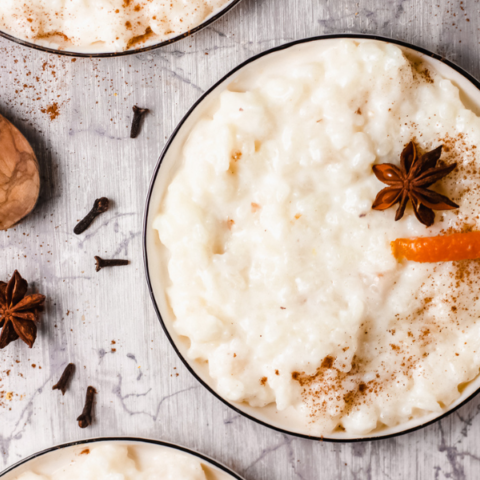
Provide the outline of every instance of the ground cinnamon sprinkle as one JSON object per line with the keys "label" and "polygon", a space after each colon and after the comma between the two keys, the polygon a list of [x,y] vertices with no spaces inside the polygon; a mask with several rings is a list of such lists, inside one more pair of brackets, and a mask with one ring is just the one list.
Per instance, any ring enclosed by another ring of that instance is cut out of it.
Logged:
{"label": "ground cinnamon sprinkle", "polygon": [[[63,107],[70,101],[68,88],[63,88],[68,84],[73,68],[71,59],[61,58],[52,58],[36,67],[32,57],[33,53],[27,52],[20,56],[16,50],[1,48],[0,51],[3,56],[10,59],[8,63],[0,66],[3,73],[11,84],[15,87],[14,94],[6,96],[3,100],[8,107],[16,111],[18,118],[37,129],[41,129],[41,123],[37,121],[45,114],[52,120],[58,118]],[[6,70],[9,64],[14,66]]]}
{"label": "ground cinnamon sprinkle", "polygon": [[335,360],[332,356],[328,356],[322,361],[321,368],[328,368],[326,369],[332,368]]}
{"label": "ground cinnamon sprinkle", "polygon": [[[0,409],[12,410],[12,402],[24,399],[25,395],[14,392],[10,390],[10,380],[7,378],[14,375],[18,375],[20,377],[24,377],[22,373],[15,370],[18,369],[19,360],[15,360],[14,363],[12,362],[7,369],[0,371]],[[6,363],[8,360],[6,357]]]}
{"label": "ground cinnamon sprinkle", "polygon": [[[353,359],[351,372],[345,373],[334,367],[335,358],[328,356],[322,362],[322,366],[318,368],[316,374],[311,376],[305,375],[304,373],[294,372],[291,377],[298,382],[302,388],[302,399],[310,407],[310,416],[313,422],[319,417],[327,413],[332,416],[337,416],[348,413],[354,405],[358,403],[367,389],[367,385],[363,381],[352,382],[348,379],[352,379],[358,374],[359,366],[356,358]],[[347,383],[351,383],[350,387]]]}
{"label": "ground cinnamon sprinkle", "polygon": [[49,115],[52,121],[56,119],[60,114],[59,107],[58,105],[55,101],[54,103],[45,108],[41,108],[42,113],[45,113]]}
{"label": "ground cinnamon sprinkle", "polygon": [[[348,372],[341,370],[340,359],[329,356],[325,357],[314,375],[309,375],[299,372],[292,372],[292,379],[300,385],[302,400],[309,407],[311,423],[317,421],[319,417],[335,416],[339,418],[344,417],[361,405],[372,403],[388,384],[403,382],[412,377],[413,373],[417,375],[421,374],[416,368],[419,363],[429,356],[430,351],[434,351],[437,347],[436,338],[447,327],[437,322],[433,312],[437,305],[447,306],[451,312],[450,321],[457,328],[463,328],[455,315],[460,311],[469,313],[469,305],[480,298],[478,280],[480,276],[480,260],[456,262],[443,269],[435,267],[427,281],[422,286],[421,291],[415,295],[420,304],[419,308],[412,314],[406,317],[396,316],[388,331],[395,341],[387,345],[393,357],[392,363],[373,370],[371,362],[376,356],[364,355],[362,351],[363,345],[359,345],[356,356],[351,361],[352,368]],[[441,298],[432,297],[430,293],[438,282],[451,286],[449,295]],[[368,325],[362,325],[366,338],[369,334]],[[375,350],[380,354],[382,350],[381,344],[376,344]],[[375,375],[374,379],[365,382],[365,377]]]}

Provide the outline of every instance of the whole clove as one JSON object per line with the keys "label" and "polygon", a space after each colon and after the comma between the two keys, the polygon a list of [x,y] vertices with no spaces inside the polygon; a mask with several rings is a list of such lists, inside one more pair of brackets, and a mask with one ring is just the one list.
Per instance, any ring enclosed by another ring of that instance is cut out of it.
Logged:
{"label": "whole clove", "polygon": [[143,108],[139,108],[139,107],[135,105],[132,107],[134,114],[134,116],[132,122],[131,129],[130,138],[135,138],[139,135],[142,123],[144,117],[149,111],[149,109]]}
{"label": "whole clove", "polygon": [[87,230],[92,223],[94,219],[102,213],[106,212],[109,207],[109,200],[105,197],[101,197],[103,198],[96,199],[93,207],[89,213],[74,227],[74,232],[77,236]]}
{"label": "whole clove", "polygon": [[77,419],[79,427],[82,428],[86,428],[92,424],[92,413],[94,398],[95,394],[97,393],[94,387],[90,386],[87,388],[85,405],[82,413]]}
{"label": "whole clove", "polygon": [[69,382],[75,370],[75,365],[71,363],[69,364],[68,364],[60,378],[57,384],[55,384],[52,388],[52,390],[59,390],[63,393],[61,394],[64,395],[68,387]]}
{"label": "whole clove", "polygon": [[96,262],[96,272],[98,272],[103,268],[107,267],[120,266],[124,266],[129,264],[129,260],[115,259],[103,259],[99,256],[95,256],[94,258]]}

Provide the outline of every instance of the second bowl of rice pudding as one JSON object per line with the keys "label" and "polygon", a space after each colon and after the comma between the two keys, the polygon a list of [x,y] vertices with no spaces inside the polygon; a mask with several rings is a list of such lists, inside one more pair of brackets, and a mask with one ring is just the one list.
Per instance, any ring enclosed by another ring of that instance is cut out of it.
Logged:
{"label": "second bowl of rice pudding", "polygon": [[68,0],[31,0],[27,2],[15,0],[1,0],[0,5],[0,35],[29,46],[59,53],[88,56],[108,56],[135,53],[169,44],[191,34],[212,23],[241,0]]}
{"label": "second bowl of rice pudding", "polygon": [[35,454],[19,462],[3,471],[0,476],[5,480],[134,480],[242,480],[241,477],[223,465],[203,455],[180,446],[161,441],[138,438],[120,437],[116,438],[95,438],[56,446]]}
{"label": "second bowl of rice pudding", "polygon": [[[196,377],[227,404],[256,421],[291,434],[341,441],[382,437],[407,432],[440,418],[472,397],[479,387],[480,355],[480,329],[478,296],[479,260],[420,262],[395,258],[390,244],[398,239],[437,238],[480,230],[480,152],[479,84],[460,69],[423,50],[397,42],[362,37],[346,36],[309,39],[280,47],[253,58],[229,74],[201,98],[172,135],[157,166],[148,199],[144,231],[147,275],[157,312],[174,347]],[[380,190],[386,203],[403,202],[397,177],[384,178],[374,173],[383,164],[392,164],[394,172],[418,170],[410,201],[399,208],[372,209]]]}

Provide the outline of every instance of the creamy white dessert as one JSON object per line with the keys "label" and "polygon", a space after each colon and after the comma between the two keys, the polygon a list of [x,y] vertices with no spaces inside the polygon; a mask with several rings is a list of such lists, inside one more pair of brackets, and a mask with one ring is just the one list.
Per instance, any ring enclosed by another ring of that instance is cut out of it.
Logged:
{"label": "creamy white dessert", "polygon": [[137,48],[160,42],[188,32],[209,18],[232,0],[53,0],[1,0],[0,5],[0,29],[26,40],[44,45],[69,49],[81,48],[89,50],[120,51],[132,48]]}
{"label": "creamy white dessert", "polygon": [[[243,402],[260,409],[274,403],[278,412],[295,411],[296,425],[303,424],[311,435],[325,435],[338,430],[357,437],[431,413],[439,413],[459,397],[464,385],[478,375],[480,366],[479,278],[480,264],[476,261],[424,264],[395,261],[389,242],[403,238],[479,229],[480,189],[480,160],[476,146],[480,143],[480,119],[463,105],[457,86],[433,72],[411,63],[397,46],[383,42],[341,40],[323,49],[321,41],[294,47],[248,66],[229,82],[205,115],[195,123],[177,159],[178,164],[154,224],[168,259],[168,300],[175,315],[174,329],[189,342],[188,357],[199,364],[207,362],[209,374],[219,394],[230,402]],[[376,163],[399,163],[402,150],[413,139],[422,154],[444,144],[440,164],[459,163],[455,171],[432,187],[460,205],[455,211],[437,212],[434,225],[428,229],[416,219],[409,204],[402,220],[394,222],[396,207],[380,212],[370,208],[378,192],[385,187],[371,172]]]}
{"label": "creamy white dessert", "polygon": [[88,447],[73,461],[63,468],[59,468],[51,474],[40,474],[30,470],[15,478],[19,480],[62,480],[66,478],[73,480],[110,480],[114,479],[131,480],[206,480],[207,478],[200,462],[193,457],[177,453],[168,449],[161,449],[147,460],[141,462],[134,460],[139,455],[130,455],[128,446],[111,443]]}

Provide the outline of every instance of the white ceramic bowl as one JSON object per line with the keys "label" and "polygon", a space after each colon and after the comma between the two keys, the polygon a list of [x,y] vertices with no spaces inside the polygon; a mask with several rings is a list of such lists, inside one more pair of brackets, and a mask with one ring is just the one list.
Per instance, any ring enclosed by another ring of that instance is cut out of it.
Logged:
{"label": "white ceramic bowl", "polygon": [[153,39],[149,42],[144,43],[141,48],[125,50],[126,51],[112,51],[104,50],[100,47],[91,48],[89,47],[74,47],[62,49],[55,48],[54,46],[50,45],[48,41],[34,42],[29,41],[18,36],[12,31],[0,30],[0,36],[8,39],[18,44],[42,51],[46,52],[75,57],[114,57],[141,53],[165,46],[180,40],[197,32],[213,23],[225,14],[241,1],[239,0],[229,0],[223,7],[206,18],[203,22],[187,32],[181,33],[161,41]]}
{"label": "white ceramic bowl", "polygon": [[205,468],[208,480],[244,480],[240,476],[221,464],[203,455],[180,446],[165,442],[147,439],[123,437],[106,437],[86,440],[59,445],[37,453],[19,462],[0,473],[1,480],[14,480],[24,472],[31,470],[38,474],[48,475],[69,465],[72,460],[79,457],[82,451],[90,447],[104,443],[113,443],[127,446],[132,448],[135,458],[140,459],[145,455],[154,454],[160,449],[171,450],[182,455],[191,456],[197,459]]}
{"label": "white ceramic bowl", "polygon": [[[280,55],[287,49],[301,49],[312,42],[320,42],[323,47],[344,37],[360,41],[374,40],[392,43],[400,47],[410,60],[423,62],[430,69],[449,79],[460,88],[463,103],[479,116],[480,112],[480,83],[461,68],[433,53],[407,43],[376,36],[345,34],[310,38],[293,42],[264,52],[248,60],[234,69],[202,96],[186,115],[168,140],[155,169],[148,194],[144,222],[144,253],[147,281],[157,314],[164,329],[175,350],[192,374],[209,390],[223,402],[239,413],[257,422],[282,432],[306,438],[313,438],[306,426],[299,425],[291,411],[278,412],[273,405],[261,408],[255,408],[243,403],[230,402],[221,397],[215,390],[214,383],[208,373],[206,365],[187,360],[188,340],[178,335],[172,326],[175,318],[166,297],[165,287],[168,283],[164,248],[159,241],[158,233],[151,227],[166,190],[176,170],[179,153],[187,136],[196,122],[235,78],[239,71],[249,67],[261,68],[262,63],[270,60],[272,55]],[[353,437],[344,432],[334,432],[321,440],[342,442],[380,439],[407,433],[423,427],[449,414],[464,404],[480,392],[480,378],[477,378],[464,389],[461,396],[451,405],[442,412],[424,416],[394,427],[376,431],[364,437]]]}

